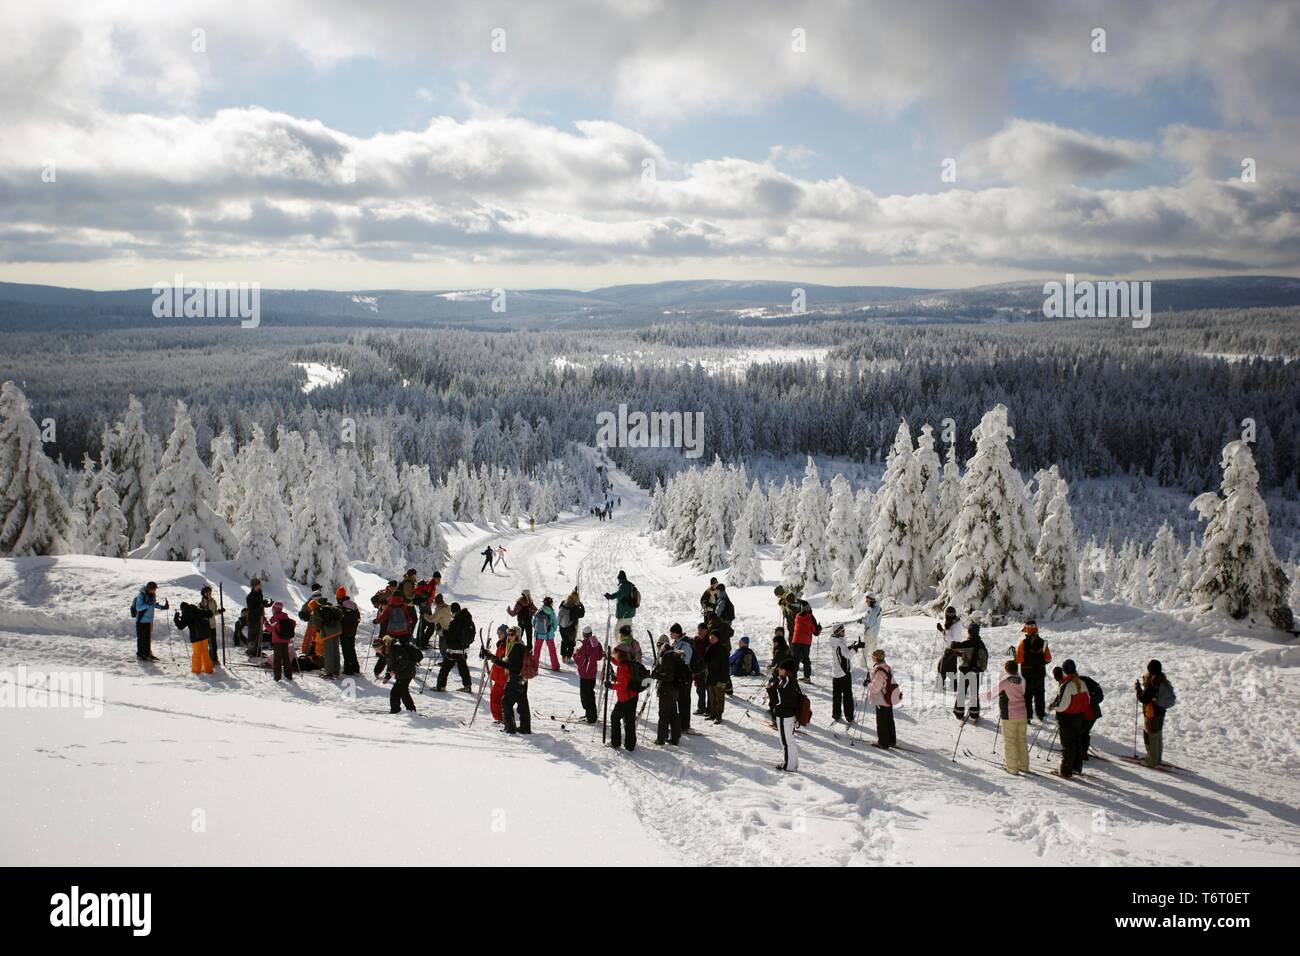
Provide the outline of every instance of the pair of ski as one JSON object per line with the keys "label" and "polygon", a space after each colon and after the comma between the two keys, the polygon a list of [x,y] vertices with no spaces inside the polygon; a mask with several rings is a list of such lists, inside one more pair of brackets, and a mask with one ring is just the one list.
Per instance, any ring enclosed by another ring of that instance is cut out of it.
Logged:
{"label": "pair of ski", "polygon": [[[975,753],[970,747],[962,749],[963,755],[989,764],[1009,773],[1006,769],[1005,764],[990,757],[986,757]],[[1021,772],[1026,775],[1035,776],[1041,775],[1038,772],[1026,770]]]}

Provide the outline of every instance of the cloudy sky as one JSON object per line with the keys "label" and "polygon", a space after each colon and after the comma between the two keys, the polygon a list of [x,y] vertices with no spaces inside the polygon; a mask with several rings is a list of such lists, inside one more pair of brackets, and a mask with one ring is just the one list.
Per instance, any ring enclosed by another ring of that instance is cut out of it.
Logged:
{"label": "cloudy sky", "polygon": [[[125,0],[121,2],[0,0],[0,279],[102,288],[142,287],[180,272],[189,280],[258,280],[265,286],[340,288],[578,287],[684,278],[764,278],[949,287],[1065,273],[1146,277],[1253,272],[1300,274],[1300,3],[1287,0],[876,2],[596,0],[403,2],[399,0]],[[1254,159],[1255,182],[1243,182],[1244,159]]]}

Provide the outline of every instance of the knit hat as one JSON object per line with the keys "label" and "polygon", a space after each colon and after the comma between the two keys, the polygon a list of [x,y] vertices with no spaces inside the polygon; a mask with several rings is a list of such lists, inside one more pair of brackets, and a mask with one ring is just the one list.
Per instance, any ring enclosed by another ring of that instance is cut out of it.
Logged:
{"label": "knit hat", "polygon": [[750,642],[750,638],[747,636],[743,636],[739,639],[739,643],[743,646],[748,646]]}
{"label": "knit hat", "polygon": [[500,634],[507,633],[509,629],[506,624],[500,624],[497,629],[497,633]]}
{"label": "knit hat", "polygon": [[778,664],[778,669],[792,672],[796,670],[797,665],[793,658],[786,658]]}
{"label": "knit hat", "polygon": [[670,639],[667,634],[662,634],[658,639],[657,644],[661,647],[669,645],[671,643]]}
{"label": "knit hat", "polygon": [[276,601],[272,603],[272,609],[273,615],[277,615],[283,612],[283,602]]}
{"label": "knit hat", "polygon": [[619,627],[618,633],[621,635],[626,635],[630,637],[632,633],[631,625],[625,624]]}
{"label": "knit hat", "polygon": [[591,625],[584,625],[582,632],[583,635],[590,635],[593,633]]}
{"label": "knit hat", "polygon": [[1077,675],[1077,670],[1075,662],[1071,659],[1067,659],[1062,663],[1061,668],[1064,674],[1072,676]]}
{"label": "knit hat", "polygon": [[337,600],[341,601],[347,597],[347,591],[345,587],[341,586],[336,589],[335,595]]}

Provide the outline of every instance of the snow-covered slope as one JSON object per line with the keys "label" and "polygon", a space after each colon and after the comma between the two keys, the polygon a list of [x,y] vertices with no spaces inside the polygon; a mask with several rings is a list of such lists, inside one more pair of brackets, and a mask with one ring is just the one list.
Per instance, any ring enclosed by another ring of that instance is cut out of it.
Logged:
{"label": "snow-covered slope", "polygon": [[[416,694],[421,719],[387,714],[387,689],[363,674],[338,686],[309,673],[299,685],[277,685],[260,669],[234,666],[209,678],[189,675],[186,645],[169,643],[166,623],[156,625],[157,667],[136,664],[126,607],[139,583],[153,578],[174,604],[207,581],[225,583],[230,607],[238,585],[229,567],[73,557],[0,561],[0,652],[8,680],[35,685],[41,671],[86,668],[104,672],[103,716],[34,707],[0,708],[0,764],[8,797],[0,823],[0,860],[11,863],[265,863],[298,862],[419,863],[900,863],[1295,864],[1300,861],[1299,650],[1272,637],[1124,607],[1089,605],[1085,619],[1046,630],[1057,660],[1072,657],[1108,691],[1093,744],[1114,757],[1133,748],[1134,711],[1127,689],[1151,656],[1161,658],[1181,697],[1166,727],[1166,760],[1198,772],[1166,775],[1113,760],[1091,763],[1084,782],[1066,782],[1045,773],[1053,762],[1035,756],[1032,778],[1011,778],[993,763],[997,704],[985,702],[989,719],[965,730],[953,761],[958,722],[932,688],[934,624],[919,617],[887,617],[881,636],[905,690],[898,731],[906,752],[879,753],[863,738],[832,732],[825,662],[815,648],[814,724],[803,737],[800,773],[777,773],[778,741],[766,725],[758,680],[738,679],[722,727],[703,726],[678,749],[653,746],[654,701],[635,754],[602,748],[599,731],[580,722],[576,674],[543,670],[530,689],[535,734],[506,739],[481,712],[473,729],[462,726],[475,702],[464,694]],[[615,472],[622,505],[610,523],[572,517],[530,533],[461,526],[446,529],[455,554],[444,576],[451,599],[467,602],[483,630],[506,619],[505,608],[523,587],[559,598],[579,582],[593,627],[603,635],[615,572],[624,568],[643,593],[637,637],[695,623],[705,577],[672,562],[643,534],[645,495]],[[775,617],[770,584],[736,590],[737,634],[750,634],[765,663]],[[479,573],[484,540],[506,542],[510,569]],[[1016,633],[1006,628],[985,631],[995,662]],[[780,556],[769,548],[763,568],[774,579]],[[818,608],[823,624],[848,615],[831,607]],[[363,593],[379,579],[358,572]]]}

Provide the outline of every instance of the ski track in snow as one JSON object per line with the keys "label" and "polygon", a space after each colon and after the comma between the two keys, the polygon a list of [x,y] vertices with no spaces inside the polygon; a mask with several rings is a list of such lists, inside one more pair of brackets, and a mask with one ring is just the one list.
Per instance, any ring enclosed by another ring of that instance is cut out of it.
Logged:
{"label": "ski track in snow", "polygon": [[[579,835],[586,830],[611,838],[583,804],[611,798],[629,810],[603,823],[643,830],[624,862],[708,864],[1070,864],[1237,863],[1294,865],[1300,859],[1298,649],[1203,634],[1171,615],[1103,606],[1092,619],[1044,628],[1058,661],[1072,655],[1109,690],[1093,740],[1112,760],[1090,762],[1084,782],[1061,781],[1044,753],[1052,728],[1045,729],[1031,760],[1033,777],[1012,778],[995,763],[996,701],[983,700],[985,721],[964,728],[956,761],[951,759],[959,724],[933,692],[934,631],[928,618],[886,616],[881,635],[906,696],[898,715],[899,741],[909,751],[876,752],[872,715],[853,739],[830,727],[829,682],[819,640],[814,653],[813,725],[800,735],[801,767],[797,774],[778,773],[779,741],[767,725],[760,679],[737,679],[721,728],[694,718],[702,736],[684,736],[680,748],[654,746],[657,705],[651,698],[632,754],[601,745],[600,730],[581,719],[575,671],[550,672],[546,656],[530,689],[534,734],[506,739],[492,723],[486,697],[473,729],[461,726],[474,708],[474,695],[422,693],[426,670],[411,684],[422,719],[388,716],[386,687],[362,675],[336,686],[311,673],[294,686],[276,685],[266,671],[236,666],[210,679],[188,673],[188,646],[159,621],[154,645],[161,664],[141,670],[120,611],[130,594],[110,594],[90,612],[45,599],[81,573],[81,587],[92,591],[122,583],[114,571],[65,570],[49,562],[24,575],[0,564],[0,649],[7,666],[105,670],[107,710],[152,719],[157,736],[97,738],[77,724],[45,726],[5,772],[28,788],[46,787],[50,765],[120,771],[121,761],[180,768],[205,761],[248,759],[228,750],[247,734],[276,741],[275,754],[327,759],[337,772],[360,754],[410,773],[432,759],[447,779],[416,776],[414,786],[455,790],[458,760],[479,765],[471,790],[479,805],[504,788],[545,827],[560,813]],[[643,532],[648,496],[614,471],[621,506],[609,522],[573,516],[533,532],[468,532],[459,538],[444,577],[448,599],[468,602],[486,638],[523,587],[558,600],[579,580],[589,623],[603,642],[607,604],[602,595],[623,567],[644,595],[633,629],[649,658],[647,626],[656,637],[676,621],[692,634],[706,576],[670,561]],[[1179,689],[1180,705],[1169,716],[1165,756],[1196,775],[1156,773],[1118,760],[1132,749],[1132,703],[1125,690],[1150,656],[1162,656]],[[748,634],[765,665],[775,612],[769,585],[735,590],[737,635]],[[506,542],[511,570],[479,573],[484,540]],[[341,771],[335,786],[383,800],[385,783]],[[985,631],[993,662],[1016,636],[1011,627]],[[554,861],[553,848],[529,845],[517,862]],[[8,858],[22,851],[23,831],[9,831],[0,843]],[[551,816],[531,805],[552,800],[553,785],[567,789]],[[851,616],[828,606],[817,611],[822,624]],[[364,658],[369,624],[362,623],[357,652]],[[297,799],[310,804],[328,796],[306,792]],[[201,749],[185,745],[195,734],[209,742]],[[860,672],[855,672],[855,704],[861,701]]]}

